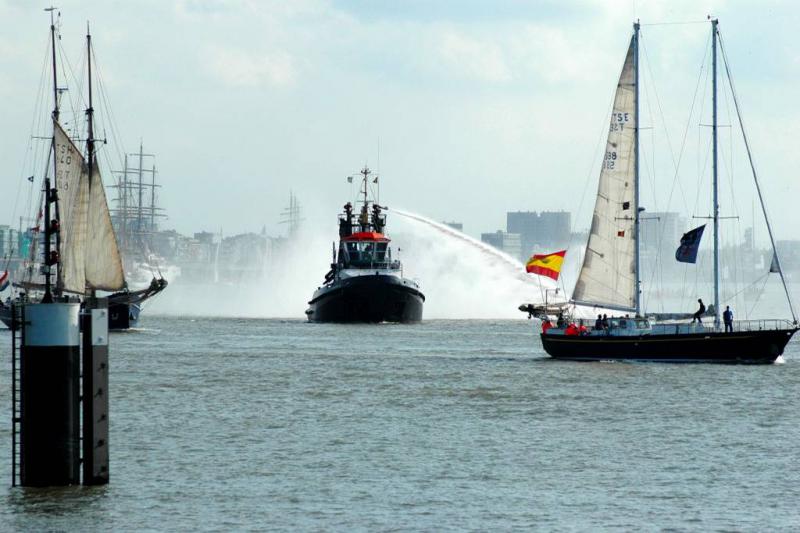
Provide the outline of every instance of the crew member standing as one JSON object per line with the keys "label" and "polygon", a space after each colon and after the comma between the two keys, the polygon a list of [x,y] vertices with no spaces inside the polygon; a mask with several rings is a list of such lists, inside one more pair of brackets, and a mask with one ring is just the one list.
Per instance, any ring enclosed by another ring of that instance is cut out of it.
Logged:
{"label": "crew member standing", "polygon": [[731,311],[729,306],[726,306],[726,310],[723,313],[723,317],[725,332],[733,332],[733,312]]}

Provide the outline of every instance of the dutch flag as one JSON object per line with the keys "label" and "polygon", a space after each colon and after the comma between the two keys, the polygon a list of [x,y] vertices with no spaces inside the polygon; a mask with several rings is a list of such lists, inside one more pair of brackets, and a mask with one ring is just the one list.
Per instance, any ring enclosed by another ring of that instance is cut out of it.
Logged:
{"label": "dutch flag", "polygon": [[7,288],[9,284],[9,274],[7,270],[0,273],[0,292],[1,292]]}

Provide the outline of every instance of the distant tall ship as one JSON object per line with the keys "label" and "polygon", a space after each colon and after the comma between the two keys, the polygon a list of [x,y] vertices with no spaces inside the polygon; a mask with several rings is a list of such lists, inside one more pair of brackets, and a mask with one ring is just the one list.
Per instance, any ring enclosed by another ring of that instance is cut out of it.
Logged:
{"label": "distant tall ship", "polygon": [[421,321],[425,297],[415,281],[403,276],[402,264],[399,259],[393,259],[389,239],[385,234],[386,215],[382,213],[383,207],[368,198],[371,170],[366,166],[360,171],[362,204],[360,212],[356,215],[352,204],[348,202],[344,207],[344,213],[339,216],[339,239],[338,251],[334,244],[333,259],[330,271],[326,274],[324,283],[313,295],[306,312],[309,322],[350,322],[373,323],[388,322],[411,323]]}
{"label": "distant tall ship", "polygon": [[[157,220],[166,216],[163,209],[158,207],[156,191],[160,186],[157,182],[157,173],[153,154],[144,153],[143,145],[140,141],[139,152],[124,155],[124,170],[117,172],[118,176],[117,185],[113,186],[117,191],[116,207],[110,212],[122,256],[126,279],[126,285],[124,289],[109,295],[109,313],[110,327],[115,330],[128,329],[137,325],[144,302],[164,290],[169,283],[159,273],[157,278],[155,272],[160,262],[153,250],[153,236],[157,229]],[[130,287],[141,287],[147,283],[143,288],[134,289]]]}

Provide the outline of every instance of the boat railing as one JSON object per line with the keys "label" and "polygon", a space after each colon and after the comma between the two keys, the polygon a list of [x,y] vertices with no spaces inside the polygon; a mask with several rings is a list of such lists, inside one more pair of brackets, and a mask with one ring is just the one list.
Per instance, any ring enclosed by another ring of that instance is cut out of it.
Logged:
{"label": "boat railing", "polygon": [[371,269],[385,269],[396,270],[400,269],[400,262],[396,260],[382,261],[358,260],[350,260],[349,266],[354,268]]}
{"label": "boat railing", "polygon": [[790,321],[785,319],[758,319],[756,320],[734,320],[732,324],[733,331],[751,331],[774,330],[792,329],[798,327]]}

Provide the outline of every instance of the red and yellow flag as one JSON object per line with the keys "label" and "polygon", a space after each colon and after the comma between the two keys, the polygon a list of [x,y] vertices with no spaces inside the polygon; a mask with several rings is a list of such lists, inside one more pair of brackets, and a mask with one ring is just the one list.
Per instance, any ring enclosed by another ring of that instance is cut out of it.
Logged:
{"label": "red and yellow flag", "polygon": [[526,272],[547,276],[557,281],[566,252],[565,250],[549,254],[535,254],[527,261],[526,268]]}

